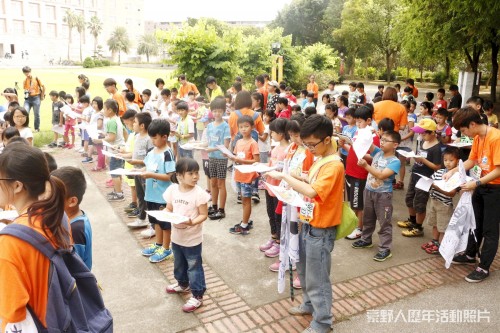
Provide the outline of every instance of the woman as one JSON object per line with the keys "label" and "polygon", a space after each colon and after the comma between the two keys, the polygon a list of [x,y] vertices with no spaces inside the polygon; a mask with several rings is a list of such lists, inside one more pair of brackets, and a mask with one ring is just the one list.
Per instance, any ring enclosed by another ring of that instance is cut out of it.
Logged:
{"label": "woman", "polygon": [[124,81],[126,87],[129,92],[133,92],[135,96],[134,103],[135,103],[140,106],[139,107],[141,110],[144,106],[141,96],[138,91],[134,88],[132,79],[128,78]]}

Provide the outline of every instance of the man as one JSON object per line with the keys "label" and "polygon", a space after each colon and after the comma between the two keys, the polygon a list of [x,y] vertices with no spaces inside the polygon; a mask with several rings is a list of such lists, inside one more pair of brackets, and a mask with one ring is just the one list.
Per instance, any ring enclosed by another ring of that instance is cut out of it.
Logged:
{"label": "man", "polygon": [[256,90],[263,95],[264,99],[264,106],[267,106],[267,102],[268,94],[267,86],[265,80],[264,75],[257,75],[255,78],[255,85],[257,89]]}
{"label": "man", "polygon": [[220,86],[217,85],[216,79],[212,76],[208,76],[206,80],[206,93],[210,102],[214,100],[216,96],[220,96],[224,97],[224,94]]}
{"label": "man", "polygon": [[29,114],[32,107],[35,115],[34,126],[35,132],[39,132],[40,122],[40,106],[41,102],[45,97],[45,88],[44,86],[37,77],[33,77],[31,73],[31,67],[26,66],[21,69],[26,77],[23,83],[25,101],[24,102],[24,107]]}
{"label": "man", "polygon": [[181,83],[178,93],[180,99],[183,99],[187,97],[189,92],[192,91],[195,93],[195,97],[198,97],[200,94],[195,84],[191,83],[186,80],[186,74],[182,74],[178,77],[178,81]]}
{"label": "man", "polygon": [[307,84],[306,91],[307,89],[308,93],[312,93],[314,94],[314,98],[313,100],[315,105],[318,105],[318,101],[319,87],[317,83],[315,81],[315,76],[313,75],[312,74],[309,78],[310,82]]}
{"label": "man", "polygon": [[449,114],[448,121],[451,122],[451,118],[452,118],[454,113],[460,109],[462,105],[462,97],[460,93],[459,92],[458,86],[454,84],[452,84],[449,89],[450,93],[452,96],[449,100],[448,110]]}
{"label": "man", "polygon": [[406,86],[411,88],[412,90],[412,95],[416,98],[418,98],[418,89],[414,84],[414,80],[410,78],[406,79]]}

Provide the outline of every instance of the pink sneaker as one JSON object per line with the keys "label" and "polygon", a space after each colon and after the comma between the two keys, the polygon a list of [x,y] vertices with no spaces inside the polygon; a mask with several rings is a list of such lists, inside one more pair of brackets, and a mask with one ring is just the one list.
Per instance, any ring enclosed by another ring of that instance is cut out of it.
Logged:
{"label": "pink sneaker", "polygon": [[271,258],[278,257],[280,252],[280,244],[273,242],[271,248],[264,252],[266,256]]}
{"label": "pink sneaker", "polygon": [[275,242],[274,239],[270,238],[272,239],[270,239],[265,243],[259,246],[259,250],[263,252],[264,252],[270,249]]}
{"label": "pink sneaker", "polygon": [[[274,272],[278,272],[279,271],[280,261],[278,260],[269,266],[269,269]],[[296,266],[293,266],[292,264],[292,270],[294,271],[296,270]],[[287,265],[285,271],[288,271],[289,269],[289,265]]]}
{"label": "pink sneaker", "polygon": [[185,312],[192,312],[199,308],[203,304],[202,299],[198,299],[194,297],[192,297],[182,306],[182,310]]}
{"label": "pink sneaker", "polygon": [[297,276],[296,276],[293,281],[293,288],[298,289],[302,289],[299,277]]}

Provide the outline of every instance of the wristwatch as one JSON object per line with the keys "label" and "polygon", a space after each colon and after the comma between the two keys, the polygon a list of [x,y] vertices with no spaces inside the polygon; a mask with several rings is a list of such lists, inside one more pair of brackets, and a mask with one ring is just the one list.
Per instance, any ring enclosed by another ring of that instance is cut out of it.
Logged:
{"label": "wristwatch", "polygon": [[480,186],[481,185],[481,181],[480,180],[476,180],[476,187]]}

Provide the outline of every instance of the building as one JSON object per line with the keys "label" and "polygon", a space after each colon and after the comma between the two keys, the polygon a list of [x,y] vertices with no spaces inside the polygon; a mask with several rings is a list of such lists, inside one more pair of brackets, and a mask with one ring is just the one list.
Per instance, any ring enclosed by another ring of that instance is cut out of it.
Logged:
{"label": "building", "polygon": [[[126,27],[133,45],[130,54],[134,56],[138,37],[144,33],[144,0],[0,0],[0,58],[8,54],[19,59],[27,52],[31,60],[37,60],[47,62],[52,59],[57,63],[60,59],[65,60],[68,56],[69,29],[64,20],[66,11],[70,10],[79,15],[83,15],[86,23],[95,15],[99,17],[104,26],[96,44],[103,46],[104,56],[111,56],[107,46],[107,41],[115,27],[120,26]],[[70,59],[76,61],[80,61],[80,43],[81,41],[83,58],[94,55],[94,38],[86,27],[81,36],[76,29],[72,29],[72,42],[69,49]]]}

